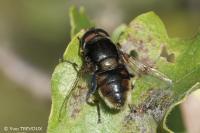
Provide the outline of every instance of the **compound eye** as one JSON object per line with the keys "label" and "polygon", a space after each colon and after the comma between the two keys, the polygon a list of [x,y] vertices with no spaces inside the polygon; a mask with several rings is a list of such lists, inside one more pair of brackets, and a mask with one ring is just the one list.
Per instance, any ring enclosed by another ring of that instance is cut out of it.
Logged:
{"label": "compound eye", "polygon": [[89,35],[84,39],[84,42],[86,43],[92,40],[96,35],[97,34],[93,33]]}
{"label": "compound eye", "polygon": [[95,30],[99,33],[97,34],[102,34],[100,35],[105,36],[109,37],[109,34],[104,30],[99,28]]}
{"label": "compound eye", "polygon": [[105,31],[102,29],[91,28],[91,29],[86,32],[83,36],[82,39],[82,43],[86,43],[90,41],[98,35],[104,37],[109,37],[109,34]]}
{"label": "compound eye", "polygon": [[104,37],[108,37],[108,35],[102,32],[98,32],[98,34]]}

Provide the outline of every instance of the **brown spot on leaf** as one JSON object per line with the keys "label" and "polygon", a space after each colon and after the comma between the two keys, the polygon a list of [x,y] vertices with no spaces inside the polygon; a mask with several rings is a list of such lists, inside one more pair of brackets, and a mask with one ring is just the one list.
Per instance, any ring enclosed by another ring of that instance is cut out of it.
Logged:
{"label": "brown spot on leaf", "polygon": [[135,21],[131,23],[130,22],[130,27],[134,29],[136,32],[144,30],[144,28],[142,24]]}
{"label": "brown spot on leaf", "polygon": [[122,123],[122,127],[121,131],[123,132],[125,131],[132,132],[134,128],[134,132],[156,132],[148,125],[152,125],[151,120],[155,120],[156,122],[160,122],[163,118],[164,115],[166,111],[172,103],[173,101],[173,96],[172,92],[168,90],[156,89],[151,89],[145,93],[142,97],[146,97],[144,101],[140,104],[136,106],[137,105],[133,105],[129,106],[130,108],[130,112],[124,117],[124,121]]}
{"label": "brown spot on leaf", "polygon": [[161,51],[160,56],[165,58],[168,62],[174,63],[175,61],[175,54],[173,53],[169,53],[166,46],[164,44],[161,49]]}
{"label": "brown spot on leaf", "polygon": [[142,104],[139,105],[139,109],[144,113],[147,113],[153,116],[153,117],[157,122],[161,121],[166,111],[173,101],[175,99],[171,98],[173,97],[173,93],[169,90],[156,89],[152,89],[148,91],[146,95],[147,95],[147,97]]}
{"label": "brown spot on leaf", "polygon": [[[149,51],[152,51],[149,49],[149,45],[148,47],[147,42],[143,42],[145,41],[140,39],[135,38],[132,36],[130,36],[127,40],[121,43],[121,47],[125,53],[130,54],[128,55],[133,55],[133,57],[135,57],[142,63],[150,67],[154,67],[155,63],[154,58],[153,60],[149,54]],[[135,51],[132,53],[130,52]]]}
{"label": "brown spot on leaf", "polygon": [[145,121],[147,116],[146,116],[143,114],[136,111],[133,111],[131,112],[125,117],[123,122],[122,123],[122,127],[121,132],[133,133],[138,132],[143,133],[147,132],[147,126],[144,121]]}
{"label": "brown spot on leaf", "polygon": [[68,110],[71,117],[75,119],[78,115],[80,113],[81,107],[87,102],[85,102],[87,90],[86,87],[78,85],[78,88],[75,90],[70,98],[68,108],[69,108]]}

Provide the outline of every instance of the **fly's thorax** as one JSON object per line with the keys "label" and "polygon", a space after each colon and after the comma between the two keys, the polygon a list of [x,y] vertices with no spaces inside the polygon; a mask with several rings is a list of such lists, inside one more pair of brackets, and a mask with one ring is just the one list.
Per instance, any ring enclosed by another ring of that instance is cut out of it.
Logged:
{"label": "fly's thorax", "polygon": [[114,65],[116,66],[116,62],[118,62],[119,58],[118,52],[116,47],[114,43],[113,45],[113,42],[107,38],[96,38],[94,41],[90,42],[87,43],[83,49],[84,55],[85,57],[89,58],[92,63],[98,65],[103,63],[103,66],[105,63],[105,67],[114,63],[115,63]]}
{"label": "fly's thorax", "polygon": [[100,62],[99,66],[101,70],[105,71],[109,70],[114,69],[117,67],[118,67],[118,62],[116,58],[106,58],[108,59],[104,59],[104,60]]}

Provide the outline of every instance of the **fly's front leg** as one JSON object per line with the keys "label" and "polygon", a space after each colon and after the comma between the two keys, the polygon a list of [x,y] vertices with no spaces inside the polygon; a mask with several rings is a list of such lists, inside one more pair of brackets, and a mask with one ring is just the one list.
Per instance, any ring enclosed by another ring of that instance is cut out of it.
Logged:
{"label": "fly's front leg", "polygon": [[74,69],[78,74],[79,70],[78,71],[79,67],[76,63],[66,60],[65,60],[61,62],[66,62],[70,64],[74,67]]}

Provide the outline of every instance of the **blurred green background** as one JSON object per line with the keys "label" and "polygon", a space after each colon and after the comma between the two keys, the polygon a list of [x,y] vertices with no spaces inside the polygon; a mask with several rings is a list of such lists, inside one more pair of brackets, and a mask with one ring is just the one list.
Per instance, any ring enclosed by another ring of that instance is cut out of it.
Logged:
{"label": "blurred green background", "polygon": [[176,37],[189,38],[195,34],[200,24],[200,0],[169,0],[165,1],[161,0],[122,0],[109,0],[111,1],[103,0],[100,1],[88,0],[30,0],[0,0],[0,108],[0,132],[2,132],[4,126],[11,126],[15,127],[26,126],[43,126],[42,132],[46,131],[51,102],[50,97],[50,80],[51,74],[62,55],[70,38],[70,26],[68,12],[70,6],[75,5],[79,7],[84,6],[87,13],[97,26],[103,28],[111,33],[116,27],[122,23],[128,23],[135,17],[147,11],[154,11],[159,15],[165,24],[170,37]]}

